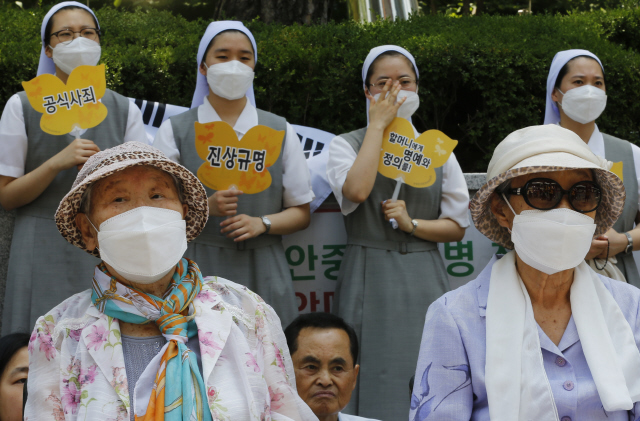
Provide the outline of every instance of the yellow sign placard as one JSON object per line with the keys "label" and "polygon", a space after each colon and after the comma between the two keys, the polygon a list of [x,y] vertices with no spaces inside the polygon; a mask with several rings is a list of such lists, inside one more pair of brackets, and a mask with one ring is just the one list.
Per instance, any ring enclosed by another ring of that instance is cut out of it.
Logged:
{"label": "yellow sign placard", "polygon": [[416,139],[412,125],[408,120],[396,117],[384,132],[378,172],[384,176],[393,179],[403,178],[403,182],[413,187],[420,188],[428,187],[434,184],[436,180],[436,173],[435,169],[445,164],[458,142],[451,139],[442,132],[437,130],[430,130],[423,133]]}
{"label": "yellow sign placard", "polygon": [[220,121],[204,124],[195,122],[195,146],[199,157],[205,161],[198,169],[197,176],[204,185],[215,190],[223,190],[235,188],[247,194],[254,194],[264,191],[271,185],[272,177],[267,169],[275,164],[280,154],[285,133],[262,125],[254,126],[239,140],[234,130],[228,123]]}
{"label": "yellow sign placard", "polygon": [[69,134],[74,128],[86,129],[94,127],[101,123],[106,117],[108,112],[106,106],[99,102],[106,90],[105,68],[103,64],[96,66],[79,66],[72,71],[66,84],[53,74],[43,74],[29,81],[22,83],[30,103],[37,112],[42,113],[40,127],[44,132],[55,135]]}
{"label": "yellow sign placard", "polygon": [[621,161],[619,162],[613,163],[613,164],[610,170],[612,172],[619,177],[622,182],[623,180],[623,162]]}

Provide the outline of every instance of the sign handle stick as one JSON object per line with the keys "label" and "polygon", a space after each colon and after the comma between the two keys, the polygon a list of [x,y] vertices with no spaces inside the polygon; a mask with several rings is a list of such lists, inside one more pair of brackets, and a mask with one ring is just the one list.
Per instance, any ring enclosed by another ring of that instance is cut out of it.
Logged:
{"label": "sign handle stick", "polygon": [[[403,183],[403,177],[399,177],[395,179],[397,182],[394,192],[391,199],[390,199],[392,203],[396,202],[399,195],[400,189]],[[395,218],[391,218],[389,221],[393,229],[398,229],[399,226]]]}

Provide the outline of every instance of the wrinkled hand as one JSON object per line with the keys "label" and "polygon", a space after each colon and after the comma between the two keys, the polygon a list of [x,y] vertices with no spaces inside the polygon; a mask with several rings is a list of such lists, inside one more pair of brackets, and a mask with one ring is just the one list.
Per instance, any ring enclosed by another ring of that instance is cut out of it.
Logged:
{"label": "wrinkled hand", "polygon": [[100,151],[100,149],[93,141],[85,139],[76,139],[54,156],[54,164],[59,172],[76,166],[80,170],[84,164],[91,156]]}
{"label": "wrinkled hand", "polygon": [[399,101],[397,101],[397,97],[400,90],[400,85],[398,81],[392,82],[390,78],[385,85],[377,102],[370,93],[365,91],[365,95],[370,101],[369,115],[370,125],[382,131],[386,128],[397,115],[398,109],[406,99],[406,96]]}
{"label": "wrinkled hand", "polygon": [[585,258],[587,260],[597,258],[605,259],[607,251],[607,235],[600,235],[592,240],[591,246]]}
{"label": "wrinkled hand", "polygon": [[219,225],[224,228],[220,231],[228,238],[232,239],[236,242],[242,241],[259,236],[267,230],[261,218],[257,217],[252,217],[242,214],[227,219]]}
{"label": "wrinkled hand", "polygon": [[209,212],[210,215],[221,217],[222,216],[231,216],[236,215],[237,211],[238,196],[243,194],[243,192],[235,189],[225,190],[216,191],[213,195],[208,198]]}
{"label": "wrinkled hand", "polygon": [[408,214],[406,208],[406,203],[402,200],[397,200],[395,203],[388,200],[382,203],[382,209],[386,220],[389,221],[392,217],[397,221],[399,228],[403,231],[409,233],[413,230],[413,225],[411,222],[411,218]]}

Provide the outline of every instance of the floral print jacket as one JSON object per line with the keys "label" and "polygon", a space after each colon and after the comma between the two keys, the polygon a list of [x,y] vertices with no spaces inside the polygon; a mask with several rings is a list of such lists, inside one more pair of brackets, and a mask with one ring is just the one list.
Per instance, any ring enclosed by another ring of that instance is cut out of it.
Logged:
{"label": "floral print jacket", "polygon": [[[258,420],[318,420],[313,413],[297,394],[292,363],[278,316],[260,297],[245,287],[218,277],[206,277],[200,294],[194,299],[203,373],[213,420]],[[37,321],[29,343],[30,367],[25,420],[54,420],[129,421],[132,396],[129,396],[119,322],[99,312],[91,302],[89,290],[70,297]]]}

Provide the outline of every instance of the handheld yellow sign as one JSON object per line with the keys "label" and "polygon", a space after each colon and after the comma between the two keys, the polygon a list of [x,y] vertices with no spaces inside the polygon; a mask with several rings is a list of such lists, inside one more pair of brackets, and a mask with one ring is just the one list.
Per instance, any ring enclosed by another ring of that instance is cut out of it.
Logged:
{"label": "handheld yellow sign", "polygon": [[22,83],[30,103],[33,108],[42,115],[40,122],[40,127],[44,132],[55,135],[61,135],[69,133],[75,128],[86,129],[94,127],[101,123],[106,117],[108,112],[106,106],[99,102],[106,90],[105,67],[104,64],[96,66],[79,66],[72,71],[66,84],[53,74],[43,74],[29,81]]}
{"label": "handheld yellow sign", "polygon": [[430,130],[422,134],[414,141],[414,131],[410,122],[402,118],[395,118],[384,132],[378,172],[384,176],[393,179],[400,179],[405,183],[417,188],[429,187],[436,182],[436,173],[435,169],[445,164],[458,142],[451,139],[439,130]]}
{"label": "handheld yellow sign", "polygon": [[276,162],[280,154],[285,133],[262,125],[254,126],[239,140],[234,130],[228,123],[220,121],[206,124],[195,122],[195,146],[199,157],[205,161],[198,169],[197,176],[204,185],[215,190],[225,190],[234,187],[242,191],[246,194],[252,194],[264,191],[271,185],[272,177],[267,169]]}
{"label": "handheld yellow sign", "polygon": [[611,167],[610,171],[617,175],[620,179],[622,182],[623,180],[623,162],[621,161],[619,162],[613,163],[612,167]]}

